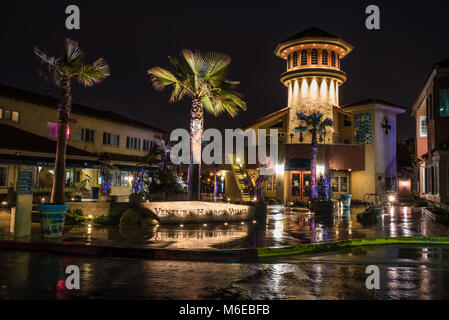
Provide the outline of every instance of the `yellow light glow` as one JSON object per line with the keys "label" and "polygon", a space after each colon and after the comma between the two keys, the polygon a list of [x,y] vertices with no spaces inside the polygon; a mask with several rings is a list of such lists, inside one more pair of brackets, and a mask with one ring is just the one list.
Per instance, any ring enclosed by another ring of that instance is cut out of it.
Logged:
{"label": "yellow light glow", "polygon": [[317,176],[319,176],[324,175],[325,171],[325,169],[324,165],[317,165],[316,170],[317,168]]}
{"label": "yellow light glow", "polygon": [[327,82],[324,78],[321,84],[321,87],[320,94],[322,98],[327,98],[328,92],[328,87]]}
{"label": "yellow light glow", "polygon": [[332,100],[330,101],[335,101],[335,90],[334,81],[332,81],[330,82],[329,91],[329,98]]}
{"label": "yellow light glow", "polygon": [[[307,97],[308,93],[308,84],[306,79],[303,79],[301,86],[301,96],[303,97]],[[297,85],[297,82],[296,83]]]}
{"label": "yellow light glow", "polygon": [[280,175],[284,173],[285,169],[284,165],[277,164],[275,168],[276,174]]}
{"label": "yellow light glow", "polygon": [[316,79],[312,80],[310,87],[310,94],[311,98],[315,98],[315,100],[318,96],[318,84],[316,80],[314,80]]}

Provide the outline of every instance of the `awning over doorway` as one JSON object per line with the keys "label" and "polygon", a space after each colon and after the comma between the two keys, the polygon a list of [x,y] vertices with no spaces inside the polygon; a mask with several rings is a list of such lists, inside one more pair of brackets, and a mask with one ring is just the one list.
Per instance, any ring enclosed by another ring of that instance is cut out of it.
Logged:
{"label": "awning over doorway", "polygon": [[311,171],[311,160],[309,159],[290,159],[286,161],[285,170],[287,171]]}

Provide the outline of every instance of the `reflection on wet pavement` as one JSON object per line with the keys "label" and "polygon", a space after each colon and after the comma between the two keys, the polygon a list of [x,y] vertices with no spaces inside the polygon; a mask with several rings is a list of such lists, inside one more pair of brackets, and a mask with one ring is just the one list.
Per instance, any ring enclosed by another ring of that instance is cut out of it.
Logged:
{"label": "reflection on wet pavement", "polygon": [[[168,300],[221,299],[239,300],[244,299],[280,299],[284,300],[347,299],[449,299],[449,246],[400,247],[364,250],[304,258],[293,258],[275,260],[265,263],[236,264],[192,262],[172,262],[83,257],[70,257],[40,253],[10,252],[0,252],[0,299],[145,299]],[[81,271],[81,291],[68,291],[65,287],[65,267],[69,265],[78,265]],[[381,275],[380,290],[366,290],[366,267],[373,264],[379,266]]]}
{"label": "reflection on wet pavement", "polygon": [[68,228],[66,231],[67,239],[78,236],[89,238],[91,242],[107,241],[109,245],[119,244],[133,246],[141,246],[162,247],[172,249],[222,249],[245,248],[278,247],[293,245],[321,243],[337,240],[357,239],[362,238],[411,236],[444,236],[449,235],[449,229],[435,221],[419,209],[413,209],[409,207],[398,208],[385,212],[374,225],[364,226],[357,222],[357,215],[366,209],[362,207],[354,208],[349,212],[340,212],[331,216],[318,217],[308,212],[295,212],[279,206],[269,207],[269,212],[266,224],[262,222],[257,223],[251,222],[228,224],[171,226],[163,226],[147,229],[94,228],[89,234],[84,227]]}
{"label": "reflection on wet pavement", "polygon": [[[407,207],[396,208],[383,213],[373,225],[361,225],[357,220],[357,215],[366,209],[358,206],[349,212],[342,212],[332,215],[319,217],[307,212],[293,211],[280,206],[271,206],[266,223],[254,222],[201,225],[164,226],[143,228],[135,227],[121,228],[115,227],[79,226],[75,227],[67,226],[65,230],[64,242],[117,246],[166,248],[171,249],[225,249],[246,248],[279,247],[293,245],[323,243],[336,240],[358,239],[363,238],[411,236],[449,236],[449,228],[438,223],[420,210]],[[0,219],[0,238],[4,238],[9,232],[9,224],[4,219]],[[33,224],[34,238],[39,234],[39,225]]]}

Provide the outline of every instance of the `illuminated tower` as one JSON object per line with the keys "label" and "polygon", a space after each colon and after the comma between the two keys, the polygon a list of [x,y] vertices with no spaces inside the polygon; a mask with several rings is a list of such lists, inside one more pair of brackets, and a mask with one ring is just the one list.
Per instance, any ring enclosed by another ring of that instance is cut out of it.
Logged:
{"label": "illuminated tower", "polygon": [[[295,129],[299,124],[297,115],[298,111],[309,115],[315,109],[324,114],[324,117],[334,119],[334,107],[339,106],[339,87],[346,82],[346,73],[341,70],[341,60],[352,51],[353,46],[336,36],[317,28],[312,27],[297,34],[283,41],[277,46],[275,54],[286,61],[287,71],[281,75],[281,81],[288,89],[288,99],[289,115],[288,132],[296,137]],[[332,135],[328,135],[325,143],[333,143]]]}

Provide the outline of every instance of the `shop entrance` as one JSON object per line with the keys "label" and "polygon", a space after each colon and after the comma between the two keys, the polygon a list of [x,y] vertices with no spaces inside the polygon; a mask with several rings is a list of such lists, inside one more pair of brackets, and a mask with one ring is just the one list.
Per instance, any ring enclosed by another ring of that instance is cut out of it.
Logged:
{"label": "shop entrance", "polygon": [[289,196],[289,202],[300,201],[307,202],[310,200],[311,188],[311,171],[290,171]]}

